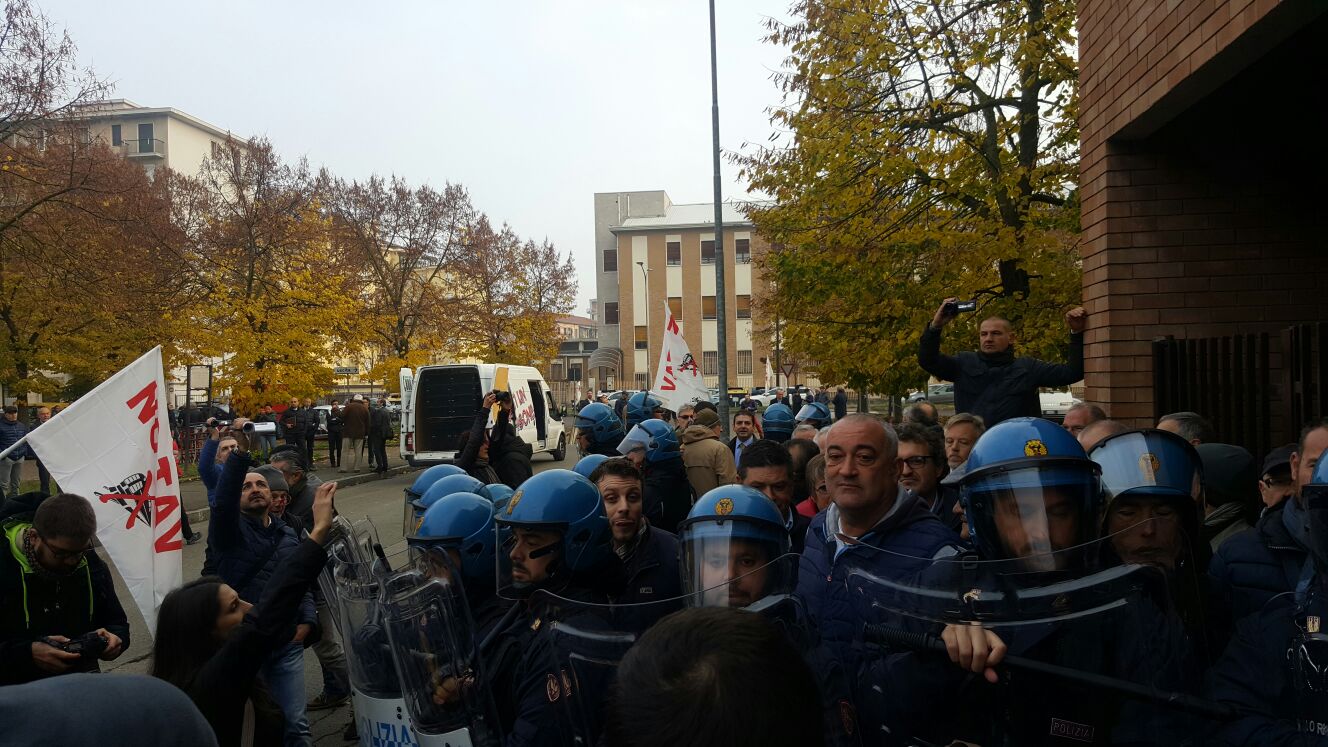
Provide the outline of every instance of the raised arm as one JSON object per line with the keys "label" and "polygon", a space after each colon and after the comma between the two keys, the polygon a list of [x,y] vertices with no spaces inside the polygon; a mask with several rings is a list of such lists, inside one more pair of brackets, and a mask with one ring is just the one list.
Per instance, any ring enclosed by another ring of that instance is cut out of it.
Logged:
{"label": "raised arm", "polygon": [[471,429],[469,438],[464,449],[454,460],[455,465],[469,471],[478,457],[479,449],[482,444],[484,427],[487,422],[489,409],[495,401],[495,396],[491,393],[485,396],[480,411],[476,413]]}
{"label": "raised arm", "polygon": [[1035,372],[1035,379],[1037,386],[1048,387],[1061,387],[1068,386],[1082,380],[1084,376],[1084,366],[1083,331],[1086,325],[1086,312],[1080,307],[1066,313],[1066,321],[1071,331],[1067,353],[1067,361],[1064,365],[1039,361]]}
{"label": "raised arm", "polygon": [[222,469],[218,480],[209,528],[209,545],[217,550],[224,550],[237,545],[241,542],[239,522],[240,518],[239,504],[244,480],[252,463],[252,458],[248,452],[248,441],[244,433],[236,431],[238,445],[228,458]]}
{"label": "raised arm", "polygon": [[952,319],[953,315],[946,312],[947,304],[957,300],[953,298],[947,298],[940,306],[919,340],[918,357],[919,366],[928,373],[940,379],[953,382],[959,375],[959,366],[957,360],[940,352],[940,346],[942,331],[945,324]]}

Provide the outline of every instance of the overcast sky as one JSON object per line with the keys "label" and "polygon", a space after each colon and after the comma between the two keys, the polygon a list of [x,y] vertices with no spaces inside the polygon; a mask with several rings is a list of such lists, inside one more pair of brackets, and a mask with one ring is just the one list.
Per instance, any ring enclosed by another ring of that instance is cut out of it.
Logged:
{"label": "overcast sky", "polygon": [[[462,183],[478,207],[531,239],[549,238],[564,252],[572,250],[581,283],[575,313],[583,314],[594,291],[593,192],[665,188],[675,203],[710,202],[712,193],[708,11],[704,0],[389,1],[378,4],[297,0],[157,3],[141,6],[97,0],[37,0],[55,22],[65,27],[79,46],[81,61],[115,84],[115,95],[151,107],[174,107],[242,136],[265,135],[291,160],[302,156],[347,178],[394,173],[414,183]],[[718,0],[721,147],[738,151],[744,142],[764,143],[771,131],[766,110],[780,100],[770,76],[786,53],[762,41],[766,17],[786,18],[789,0]],[[734,167],[724,164],[724,199],[744,196]]]}

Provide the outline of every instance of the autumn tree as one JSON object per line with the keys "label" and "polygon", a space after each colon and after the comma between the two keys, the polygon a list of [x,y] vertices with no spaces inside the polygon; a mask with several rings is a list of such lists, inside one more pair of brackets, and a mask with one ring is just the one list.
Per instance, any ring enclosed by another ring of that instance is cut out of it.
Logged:
{"label": "autumn tree", "polygon": [[[793,24],[771,23],[769,41],[789,47],[790,54],[777,78],[784,93],[784,105],[773,111],[772,121],[786,136],[737,158],[752,188],[773,198],[750,211],[756,226],[776,246],[761,262],[772,292],[757,301],[766,316],[781,317],[786,347],[818,362],[820,378],[881,392],[901,392],[926,380],[915,361],[916,342],[939,302],[947,296],[979,297],[983,309],[954,325],[953,345],[968,345],[978,318],[1001,313],[1016,322],[1022,351],[1047,357],[1059,356],[1065,332],[1060,313],[1079,296],[1080,278],[1075,238],[1078,223],[1073,4],[1030,0],[805,0],[792,6]],[[999,288],[998,261],[1012,259],[1035,278],[1026,299]]]}
{"label": "autumn tree", "polygon": [[328,362],[342,352],[357,350],[367,337],[364,306],[349,259],[334,250],[330,222],[321,203],[316,181],[305,163],[285,164],[266,140],[227,140],[205,161],[197,178],[170,174],[174,204],[173,223],[188,237],[180,253],[188,264],[190,279],[201,286],[205,301],[190,314],[191,328],[186,345],[197,355],[225,359],[214,376],[217,388],[231,390],[232,399],[240,408],[289,396],[315,396],[330,389],[335,381]]}
{"label": "autumn tree", "polygon": [[169,217],[167,195],[137,167],[90,137],[82,117],[108,89],[91,72],[77,65],[74,43],[29,3],[15,0],[5,5],[4,27],[0,32],[0,380],[12,391],[57,395],[67,375],[77,381],[99,381],[163,340],[170,358],[172,334],[167,311],[182,302],[170,277],[172,262],[156,237],[164,233]]}
{"label": "autumn tree", "polygon": [[459,304],[455,322],[461,338],[461,351],[465,355],[488,361],[532,366],[545,370],[558,351],[557,316],[570,312],[575,300],[575,271],[570,255],[564,258],[550,242],[523,240],[507,225],[495,231],[486,216],[480,214],[468,225],[464,248],[458,260],[453,292]]}
{"label": "autumn tree", "polygon": [[374,176],[363,182],[349,182],[324,174],[326,202],[332,222],[334,250],[360,270],[370,343],[377,359],[366,376],[395,386],[396,372],[402,367],[414,367],[427,362],[435,352],[456,350],[457,331],[450,319],[458,312],[456,300],[446,290],[453,281],[452,269],[458,258],[462,237],[473,210],[464,187],[447,183],[440,191],[427,185],[413,188],[401,179]]}

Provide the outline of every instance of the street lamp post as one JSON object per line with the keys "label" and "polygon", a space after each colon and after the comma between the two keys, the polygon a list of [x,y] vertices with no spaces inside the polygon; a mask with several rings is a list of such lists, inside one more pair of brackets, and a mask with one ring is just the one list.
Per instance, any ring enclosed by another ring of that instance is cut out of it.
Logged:
{"label": "street lamp post", "polygon": [[729,402],[728,393],[726,287],[722,208],[721,163],[719,135],[719,121],[715,1],[710,0],[709,8],[712,91],[712,149],[713,153],[714,229],[716,288],[717,343],[719,398],[717,407],[723,432],[727,438],[729,427]]}
{"label": "street lamp post", "polygon": [[641,268],[644,279],[645,301],[643,305],[645,309],[645,325],[647,329],[646,367],[647,379],[645,390],[649,390],[653,385],[653,379],[651,378],[649,338],[650,322],[649,274],[645,262],[637,261],[637,266]]}

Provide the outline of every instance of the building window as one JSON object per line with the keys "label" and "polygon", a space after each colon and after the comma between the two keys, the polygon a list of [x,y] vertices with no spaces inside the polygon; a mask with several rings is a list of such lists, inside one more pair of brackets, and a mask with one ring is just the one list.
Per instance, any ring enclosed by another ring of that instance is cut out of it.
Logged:
{"label": "building window", "polygon": [[683,320],[683,308],[682,299],[679,297],[670,297],[668,300],[668,305],[675,320]]}
{"label": "building window", "polygon": [[670,266],[679,266],[681,263],[681,246],[680,242],[675,242],[671,241],[666,243],[666,264]]}
{"label": "building window", "polygon": [[647,327],[643,326],[635,326],[635,344],[634,346],[636,350],[647,350],[648,346]]}
{"label": "building window", "polygon": [[647,390],[649,387],[649,382],[646,373],[642,372],[635,373],[635,384],[637,390]]}
{"label": "building window", "polygon": [[718,355],[717,351],[703,351],[702,370],[703,375],[718,375]]}
{"label": "building window", "polygon": [[550,379],[555,381],[562,380],[562,373],[563,367],[561,363],[554,363],[550,365]]}
{"label": "building window", "polygon": [[741,319],[751,319],[750,295],[738,295],[736,298],[736,318]]}
{"label": "building window", "polygon": [[716,303],[716,296],[702,296],[703,308],[703,320],[717,320]]}
{"label": "building window", "polygon": [[603,251],[603,267],[605,272],[616,272],[618,268],[617,265],[617,249],[607,249]]}
{"label": "building window", "polygon": [[568,381],[582,381],[582,368],[580,364],[569,364],[567,378]]}
{"label": "building window", "polygon": [[619,304],[616,302],[606,302],[604,305],[604,311],[605,323],[615,325],[619,324]]}
{"label": "building window", "polygon": [[739,264],[745,264],[750,263],[751,259],[750,252],[750,239],[735,239],[735,262]]}
{"label": "building window", "polygon": [[701,243],[701,264],[715,264],[715,242],[712,240],[703,240]]}
{"label": "building window", "polygon": [[113,124],[111,127],[111,144],[114,146],[119,146],[123,144],[122,135],[122,126],[119,124]]}
{"label": "building window", "polygon": [[753,373],[753,358],[751,350],[739,350],[737,353],[737,371],[738,375],[749,375]]}

